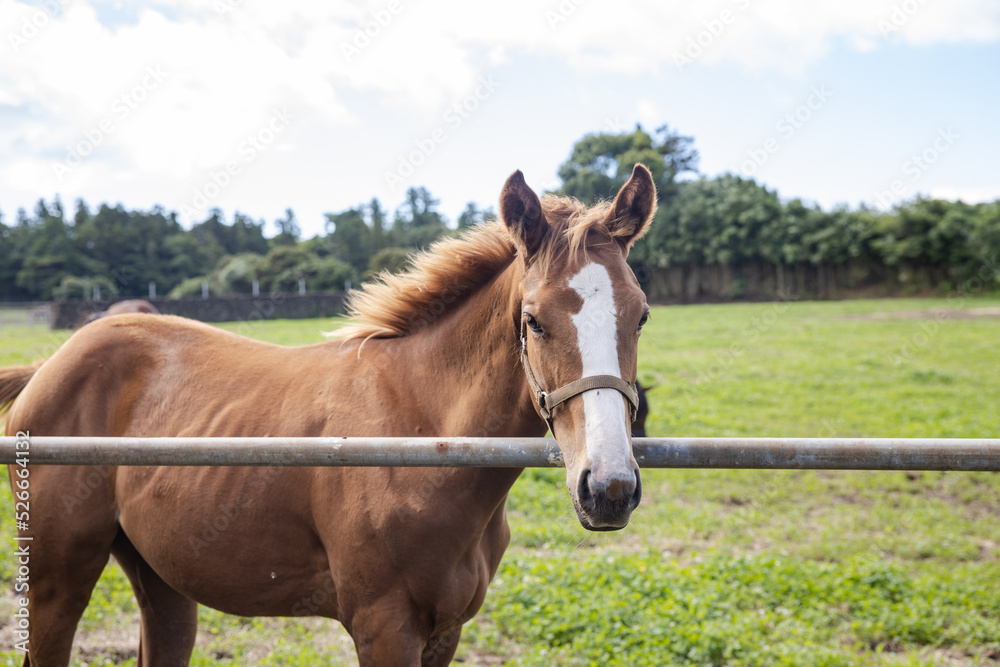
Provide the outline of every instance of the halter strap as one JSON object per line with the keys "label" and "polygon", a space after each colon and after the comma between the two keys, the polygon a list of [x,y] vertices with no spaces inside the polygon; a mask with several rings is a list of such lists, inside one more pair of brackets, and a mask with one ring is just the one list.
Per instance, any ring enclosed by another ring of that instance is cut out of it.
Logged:
{"label": "halter strap", "polygon": [[539,413],[546,422],[550,430],[554,433],[551,414],[555,407],[573,397],[593,389],[607,388],[616,390],[626,397],[631,406],[631,421],[635,421],[638,408],[638,394],[635,387],[619,377],[611,375],[597,375],[584,377],[569,383],[549,393],[542,388],[531,369],[527,354],[526,325],[522,318],[520,342],[521,340],[520,358],[529,386],[535,397],[539,409]]}

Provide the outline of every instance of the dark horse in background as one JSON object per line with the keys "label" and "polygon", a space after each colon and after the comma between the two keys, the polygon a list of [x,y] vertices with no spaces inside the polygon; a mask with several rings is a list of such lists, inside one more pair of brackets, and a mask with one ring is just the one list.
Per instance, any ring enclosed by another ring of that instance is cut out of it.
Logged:
{"label": "dark horse in background", "polygon": [[[107,316],[80,329],[44,363],[0,369],[0,407],[10,402],[5,433],[29,432],[33,436],[419,436],[540,437],[550,426],[565,458],[567,486],[581,525],[590,531],[625,528],[641,496],[641,482],[630,439],[640,331],[649,314],[646,299],[626,261],[630,248],[647,230],[656,206],[655,186],[647,168],[638,165],[615,199],[589,208],[568,197],[537,197],[517,171],[505,182],[500,199],[501,220],[439,243],[416,258],[410,271],[369,284],[350,298],[354,324],[338,330],[340,339],[294,349],[260,342],[180,317],[132,315]],[[504,503],[522,469],[349,467],[112,467],[30,466],[31,524],[20,535],[33,538],[29,600],[31,634],[26,666],[67,665],[77,624],[111,554],[131,581],[142,614],[138,665],[186,665],[196,640],[197,603],[242,616],[319,615],[339,620],[352,636],[362,666],[447,665],[454,655],[463,624],[479,610],[510,538]],[[207,540],[198,530],[224,515],[229,525]],[[83,485],[93,490],[85,499],[66,493]]]}
{"label": "dark horse in background", "polygon": [[117,302],[104,311],[92,313],[88,315],[75,328],[79,328],[94,321],[108,316],[121,314],[132,313],[161,314],[160,312],[153,304],[143,299],[131,299]]}
{"label": "dark horse in background", "polygon": [[647,393],[658,385],[643,386],[640,382],[636,381],[636,388],[638,396],[638,406],[636,411],[636,415],[631,427],[631,433],[633,437],[647,437],[646,428],[645,423],[649,413],[649,406]]}

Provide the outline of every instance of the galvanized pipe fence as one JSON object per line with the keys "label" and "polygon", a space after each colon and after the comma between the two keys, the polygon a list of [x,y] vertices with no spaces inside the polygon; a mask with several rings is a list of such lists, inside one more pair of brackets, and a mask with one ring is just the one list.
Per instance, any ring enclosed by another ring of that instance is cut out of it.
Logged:
{"label": "galvanized pipe fence", "polygon": [[[182,466],[398,466],[421,467],[563,467],[564,460],[556,442],[550,438],[459,438],[210,437],[63,437],[30,435],[26,439],[13,436],[0,437],[0,464],[23,463],[34,465],[159,465]],[[717,468],[863,470],[923,470],[1000,471],[1000,439],[803,438],[634,438],[633,451],[641,468]]]}

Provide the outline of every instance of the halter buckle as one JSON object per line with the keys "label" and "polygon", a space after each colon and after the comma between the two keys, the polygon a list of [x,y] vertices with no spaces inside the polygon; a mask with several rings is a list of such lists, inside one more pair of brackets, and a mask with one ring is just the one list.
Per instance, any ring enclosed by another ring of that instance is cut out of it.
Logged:
{"label": "halter buckle", "polygon": [[547,405],[548,393],[543,390],[541,390],[536,396],[539,407],[540,416],[548,422],[551,417],[551,411]]}

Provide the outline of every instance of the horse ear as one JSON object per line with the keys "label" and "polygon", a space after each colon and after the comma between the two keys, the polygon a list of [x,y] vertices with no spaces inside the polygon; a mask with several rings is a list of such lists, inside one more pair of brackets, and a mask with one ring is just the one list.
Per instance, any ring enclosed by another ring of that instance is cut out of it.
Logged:
{"label": "horse ear", "polygon": [[507,180],[500,195],[500,210],[501,216],[518,250],[527,260],[539,249],[548,230],[548,224],[542,214],[540,201],[537,196],[527,185],[520,170],[516,170]]}
{"label": "horse ear", "polygon": [[629,181],[621,189],[617,195],[606,223],[611,234],[621,245],[626,255],[634,243],[646,233],[655,214],[657,203],[656,188],[650,171],[640,163],[636,163]]}

